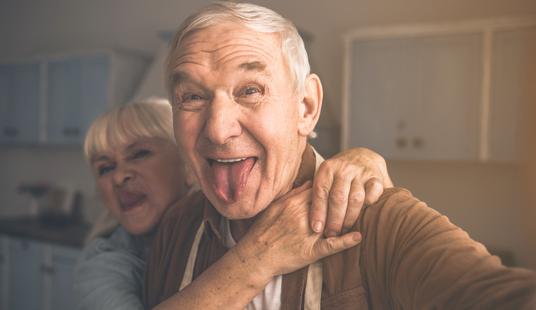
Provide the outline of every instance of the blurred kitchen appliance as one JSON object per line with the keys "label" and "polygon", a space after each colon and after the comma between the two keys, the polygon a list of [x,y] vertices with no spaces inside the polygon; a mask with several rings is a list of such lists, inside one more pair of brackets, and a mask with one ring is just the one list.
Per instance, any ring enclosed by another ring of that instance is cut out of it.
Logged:
{"label": "blurred kitchen appliance", "polygon": [[62,225],[76,222],[81,220],[81,193],[77,190],[69,186],[65,185],[64,186],[51,184],[47,182],[21,182],[17,188],[19,193],[30,196],[30,216],[38,218],[43,224]]}

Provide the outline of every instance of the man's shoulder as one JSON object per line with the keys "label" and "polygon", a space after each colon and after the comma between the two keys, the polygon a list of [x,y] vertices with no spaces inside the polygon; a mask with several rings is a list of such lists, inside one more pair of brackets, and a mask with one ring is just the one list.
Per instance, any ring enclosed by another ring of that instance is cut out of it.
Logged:
{"label": "man's shoulder", "polygon": [[387,221],[394,221],[417,216],[417,219],[422,219],[422,217],[439,217],[443,216],[435,210],[427,206],[427,204],[417,198],[407,189],[398,187],[384,189],[384,192],[377,202],[372,205],[365,207],[362,214],[362,218],[366,222],[363,224],[370,224],[367,222],[378,220],[380,217]]}
{"label": "man's shoulder", "polygon": [[206,202],[206,198],[201,191],[197,191],[187,195],[168,208],[164,214],[161,221],[160,226],[175,225],[178,220],[186,218],[190,218],[202,216],[204,208]]}
{"label": "man's shoulder", "polygon": [[451,223],[449,219],[435,210],[431,208],[424,202],[415,197],[409,190],[402,188],[390,188],[385,190],[381,197],[375,204],[365,207],[360,216],[359,229],[363,235],[363,246],[374,244],[382,247],[393,242],[393,246],[402,240],[412,240],[426,237],[440,231],[446,232],[447,231],[468,239],[467,233],[460,228]]}

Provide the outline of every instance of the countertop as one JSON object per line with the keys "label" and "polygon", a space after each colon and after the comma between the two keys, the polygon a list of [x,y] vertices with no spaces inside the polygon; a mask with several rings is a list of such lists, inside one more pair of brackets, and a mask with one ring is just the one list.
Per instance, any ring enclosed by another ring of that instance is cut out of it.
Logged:
{"label": "countertop", "polygon": [[85,238],[90,229],[90,225],[84,222],[74,223],[64,223],[60,225],[53,225],[39,220],[36,218],[27,217],[23,218],[0,218],[0,234],[4,234],[9,236],[16,237],[28,238],[64,246],[79,248],[83,247]]}

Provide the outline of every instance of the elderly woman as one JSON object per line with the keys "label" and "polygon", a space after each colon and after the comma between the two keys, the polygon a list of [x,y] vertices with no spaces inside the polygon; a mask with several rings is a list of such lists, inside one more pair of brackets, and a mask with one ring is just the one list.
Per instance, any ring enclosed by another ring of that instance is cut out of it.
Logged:
{"label": "elderly woman", "polygon": [[[175,144],[172,127],[171,109],[167,100],[154,100],[114,108],[94,121],[87,134],[84,147],[86,157],[90,164],[104,205],[116,224],[109,226],[113,229],[101,229],[96,238],[87,244],[77,266],[75,288],[80,309],[143,309],[141,295],[147,252],[151,244],[152,237],[164,212],[188,193],[193,185]],[[364,200],[368,203],[375,202],[385,187],[393,186],[386,172],[385,161],[378,154],[366,149],[355,149],[338,155],[322,164],[315,180],[314,189],[317,193],[310,215],[311,222],[327,223],[322,225],[330,235],[348,230],[355,222]],[[219,262],[220,268],[213,268],[206,271],[206,276],[194,281],[194,289],[187,290],[186,294],[200,295],[233,273],[234,264],[226,262],[235,258],[224,255]],[[345,202],[327,207],[330,194],[336,192],[350,198],[350,203]],[[357,244],[359,240],[343,243],[316,255],[325,256]],[[299,257],[293,257],[300,267],[306,265],[307,261],[301,262]],[[242,244],[254,249],[256,244]],[[247,237],[238,244],[250,242]],[[284,240],[278,246],[285,246]],[[226,294],[223,287],[220,294]]]}

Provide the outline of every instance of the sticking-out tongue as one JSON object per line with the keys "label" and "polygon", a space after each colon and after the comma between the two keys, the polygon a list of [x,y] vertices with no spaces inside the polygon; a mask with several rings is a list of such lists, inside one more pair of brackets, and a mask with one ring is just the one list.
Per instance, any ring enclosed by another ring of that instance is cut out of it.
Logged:
{"label": "sticking-out tongue", "polygon": [[213,174],[213,187],[219,198],[227,202],[236,201],[247,183],[249,174],[255,162],[255,158],[249,157],[244,160],[231,163],[224,163],[213,161],[211,167]]}

